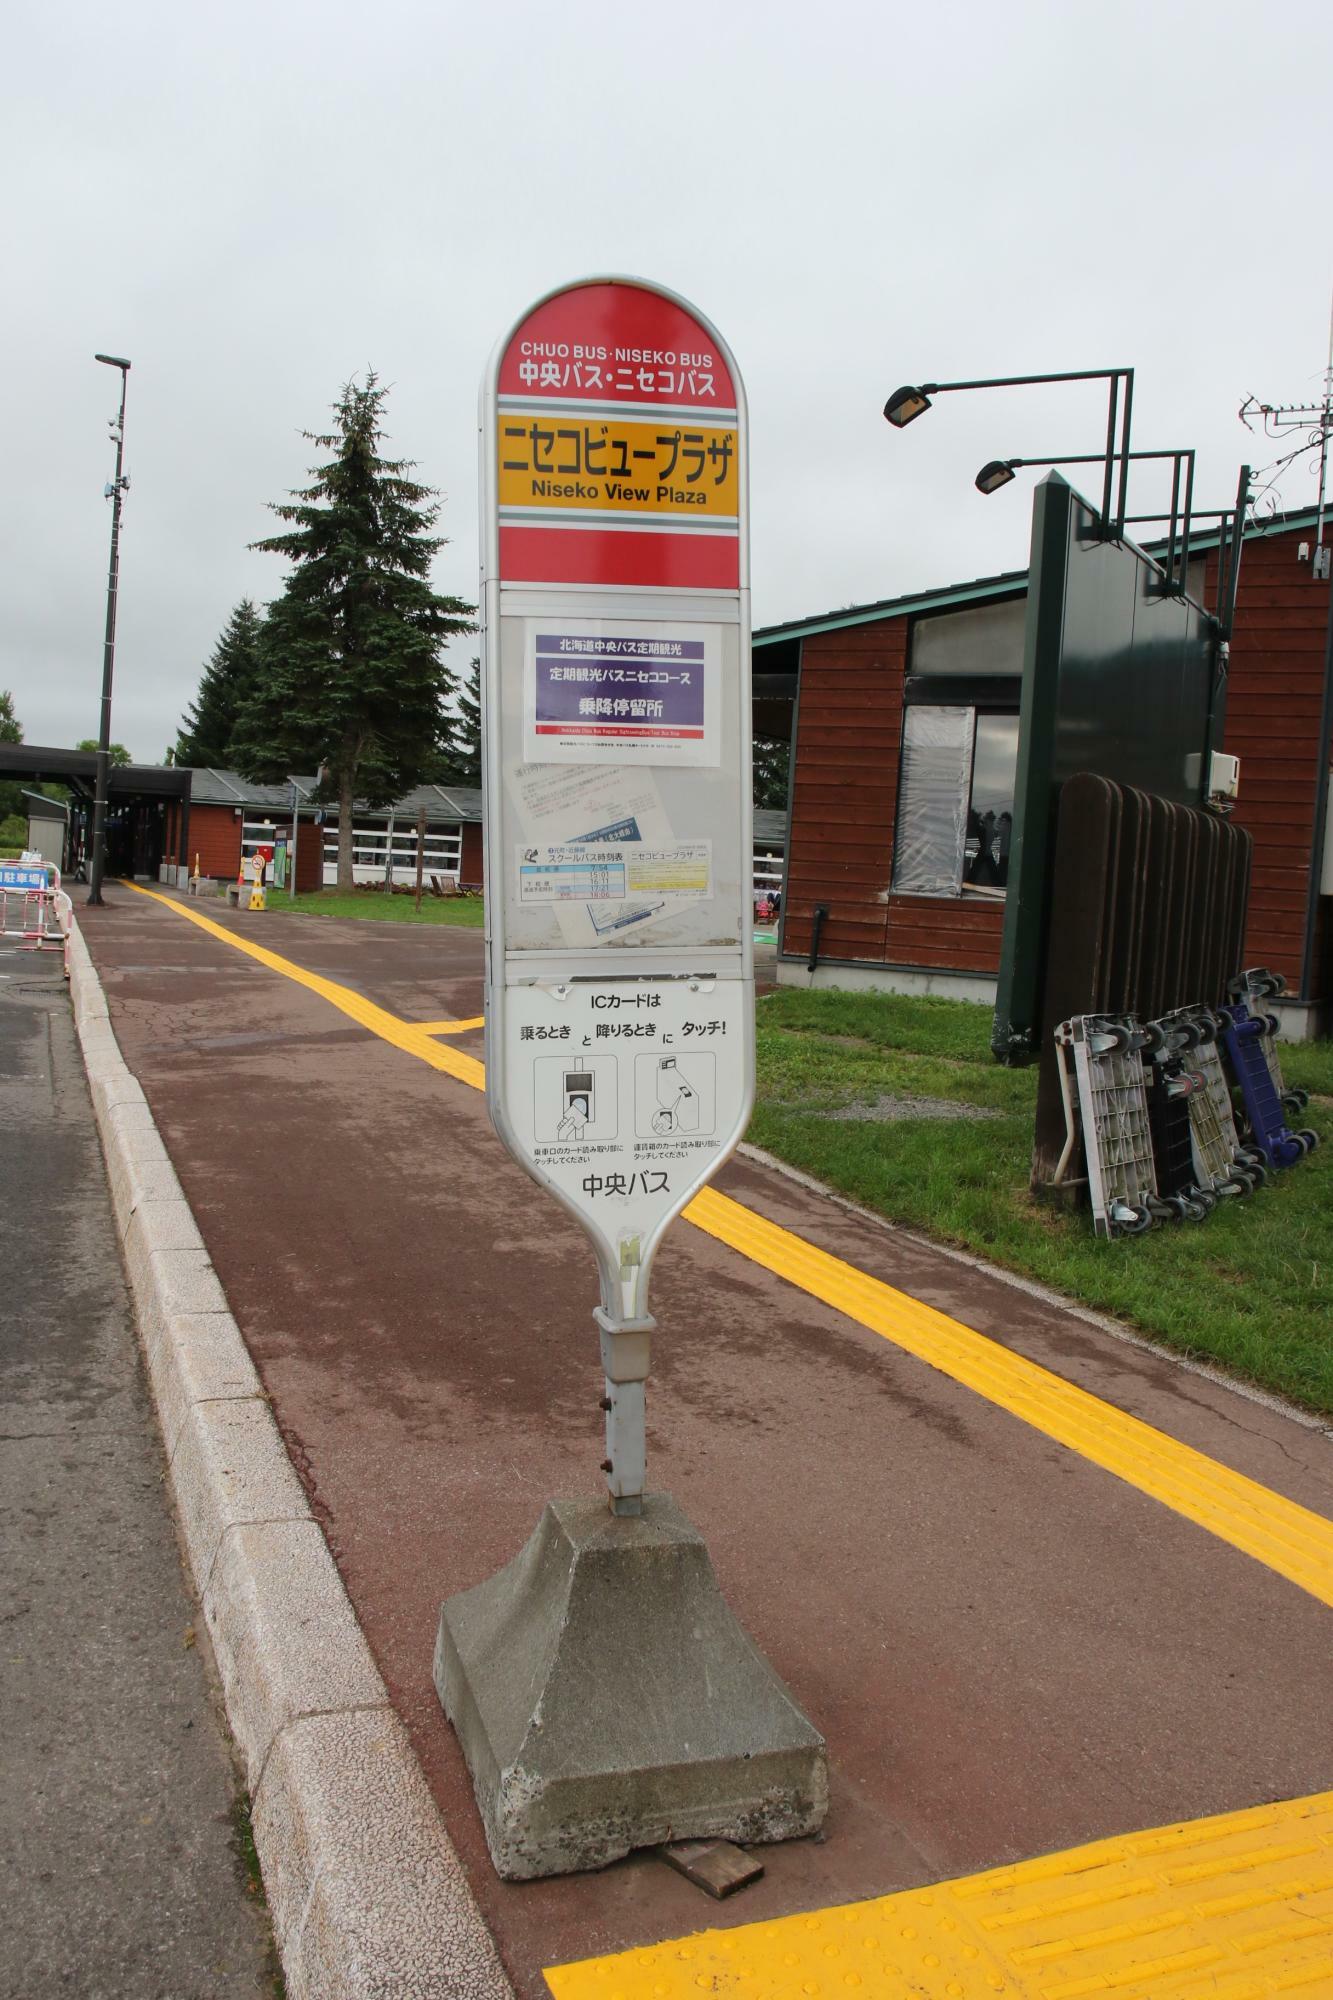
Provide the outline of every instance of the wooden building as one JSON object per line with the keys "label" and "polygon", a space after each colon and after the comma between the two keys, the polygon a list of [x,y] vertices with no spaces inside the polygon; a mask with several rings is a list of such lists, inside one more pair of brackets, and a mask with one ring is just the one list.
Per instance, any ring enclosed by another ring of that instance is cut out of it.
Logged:
{"label": "wooden building", "polygon": [[[161,878],[182,885],[198,863],[201,877],[220,883],[235,880],[242,862],[261,847],[290,836],[295,783],[297,815],[297,892],[313,891],[336,881],[338,810],[313,804],[314,778],[298,778],[279,785],[256,784],[233,771],[195,769],[189,772],[189,796],[167,812]],[[358,883],[382,883],[389,872],[398,884],[415,880],[418,816],[425,811],[424,868],[427,876],[434,874],[465,887],[480,887],[482,877],[481,794],[471,787],[420,786],[390,807],[374,810],[357,801],[353,829],[354,877]]]}
{"label": "wooden building", "polygon": [[[864,986],[993,1001],[999,963],[1018,733],[1027,584],[1025,570],[761,629],[753,635],[756,686],[794,687],[789,833],[778,976],[783,983]],[[1327,1032],[1333,1010],[1333,918],[1324,856],[1333,700],[1329,582],[1312,563],[1313,512],[1267,522],[1245,536],[1220,747],[1241,761],[1236,817],[1256,841],[1245,960],[1281,971],[1288,983],[1287,1033]],[[1189,586],[1207,606],[1216,601],[1216,535],[1196,538]]]}

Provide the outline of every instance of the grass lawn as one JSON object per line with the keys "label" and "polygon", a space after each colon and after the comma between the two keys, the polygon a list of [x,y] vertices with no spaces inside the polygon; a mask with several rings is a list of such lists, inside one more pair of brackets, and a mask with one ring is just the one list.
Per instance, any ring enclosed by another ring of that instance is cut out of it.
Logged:
{"label": "grass lawn", "polygon": [[1280,1043],[1279,1048],[1284,1081],[1290,1087],[1300,1087],[1333,1100],[1333,1041],[1324,1041],[1295,1044]]}
{"label": "grass lawn", "polygon": [[292,911],[310,915],[408,923],[441,924],[482,929],[485,910],[481,896],[434,897],[427,888],[423,893],[420,911],[415,910],[413,894],[386,894],[382,889],[366,888],[344,894],[328,889],[290,897],[282,890],[268,890],[269,912]]}
{"label": "grass lawn", "polygon": [[[1317,1411],[1333,1408],[1333,1045],[1283,1046],[1284,1078],[1327,1095],[1302,1116],[1325,1140],[1320,1149],[1247,1200],[1225,1202],[1202,1224],[1159,1228],[1140,1238],[1096,1239],[1087,1213],[1056,1212],[1031,1200],[1028,1182],[1036,1072],[1002,1069],[989,1054],[989,1009],[937,999],[785,989],[758,1001],[758,1105],[747,1136],[753,1142],[895,1222],[971,1251],[1129,1323],[1183,1353],[1212,1360]],[[836,1118],[833,1113],[902,1097],[945,1100],[991,1114],[983,1117]]]}

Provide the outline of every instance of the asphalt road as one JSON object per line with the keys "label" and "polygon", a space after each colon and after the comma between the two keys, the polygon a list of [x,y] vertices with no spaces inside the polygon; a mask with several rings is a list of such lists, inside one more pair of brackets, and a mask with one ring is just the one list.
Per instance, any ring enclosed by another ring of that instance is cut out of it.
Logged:
{"label": "asphalt road", "polygon": [[232,1835],[237,1786],[194,1630],[163,1481],[161,1448],[142,1382],[100,1150],[57,954],[27,954],[0,942],[0,1570],[5,1578],[0,1683],[6,1781],[0,1789],[0,1861],[4,1914],[0,1930],[0,1994],[23,2000],[258,2000],[273,1994],[266,1916],[248,1892]]}

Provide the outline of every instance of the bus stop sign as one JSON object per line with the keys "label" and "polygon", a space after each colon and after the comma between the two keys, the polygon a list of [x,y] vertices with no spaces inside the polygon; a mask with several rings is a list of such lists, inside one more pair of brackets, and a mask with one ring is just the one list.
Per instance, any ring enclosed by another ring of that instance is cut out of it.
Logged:
{"label": "bus stop sign", "polygon": [[444,1601],[437,1632],[434,1683],[468,1760],[493,1862],[507,1880],[603,1866],[633,1848],[689,1839],[776,1840],[815,1832],[828,1807],[825,1743],[726,1606],[701,1536],[666,1493],[645,1494],[644,1395],[649,1362],[651,1262],[665,1229],[740,1140],[753,1100],[752,868],[745,406],[738,370],[712,326],[675,296],[640,280],[589,279],[540,299],[496,349],[481,396],[482,558],[488,1105],[498,1135],[527,1172],[581,1224],[597,1253],[609,1516],[600,1496],[548,1502],[528,1544],[496,1574]]}
{"label": "bus stop sign", "polygon": [[720,1167],[743,1133],[753,1101],[752,857],[746,417],[740,374],[715,329],[682,300],[647,282],[613,276],[581,281],[538,300],[495,350],[481,393],[482,568],[488,1103],[497,1134],[530,1175],[580,1221],[596,1250],[608,1392],[608,1482],[616,1511],[636,1512],[643,1485],[642,1382],[647,1369],[648,1287],[653,1255],[667,1225]]}

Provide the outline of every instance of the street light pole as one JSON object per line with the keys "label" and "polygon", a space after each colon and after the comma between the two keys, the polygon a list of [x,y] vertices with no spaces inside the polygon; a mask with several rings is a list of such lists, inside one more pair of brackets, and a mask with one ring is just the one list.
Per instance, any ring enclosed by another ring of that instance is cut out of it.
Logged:
{"label": "street light pole", "polygon": [[131,364],[128,359],[98,353],[95,360],[121,370],[121,392],[119,412],[113,431],[116,444],[115,482],[105,490],[113,503],[111,541],[108,580],[100,722],[97,757],[88,905],[102,905],[101,885],[105,868],[106,822],[109,785],[112,687],[118,584],[118,548],[123,491],[127,482],[123,476],[124,439],[127,377]]}
{"label": "street light pole", "polygon": [[[1101,519],[1103,535],[1120,541],[1123,537],[1126,508],[1134,377],[1133,369],[1072,371],[903,386],[892,394],[884,406],[883,415],[895,429],[903,429],[931,407],[931,396],[946,392],[1098,380],[1109,383],[1106,451],[1096,457],[1105,464]],[[1111,512],[1114,468],[1119,463],[1118,503],[1114,518]],[[1118,449],[1115,442],[1118,418],[1120,437]],[[1120,399],[1123,382],[1123,413]]]}

